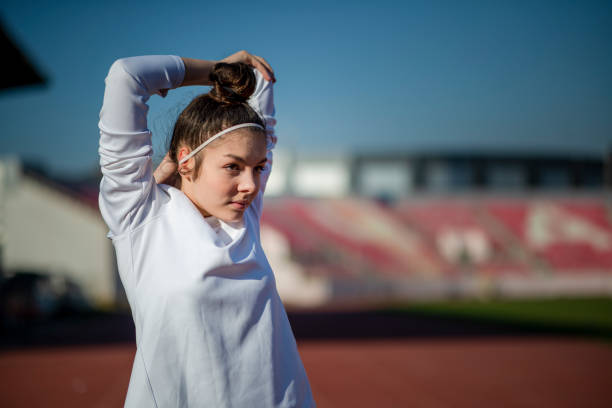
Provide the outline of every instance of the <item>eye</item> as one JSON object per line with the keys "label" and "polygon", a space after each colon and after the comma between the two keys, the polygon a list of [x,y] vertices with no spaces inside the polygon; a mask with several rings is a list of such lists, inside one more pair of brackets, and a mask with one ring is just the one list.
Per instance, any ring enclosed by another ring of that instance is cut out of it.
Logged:
{"label": "eye", "polygon": [[225,169],[231,172],[236,172],[240,170],[240,167],[235,163],[231,163],[224,166]]}
{"label": "eye", "polygon": [[265,166],[263,165],[259,166],[258,165],[255,169],[256,173],[261,173],[265,170]]}

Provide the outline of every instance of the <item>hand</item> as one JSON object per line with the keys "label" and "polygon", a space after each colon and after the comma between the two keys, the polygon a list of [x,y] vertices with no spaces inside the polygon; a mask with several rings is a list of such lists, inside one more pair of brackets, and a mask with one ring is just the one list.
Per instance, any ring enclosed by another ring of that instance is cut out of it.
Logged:
{"label": "hand", "polygon": [[262,73],[263,76],[266,80],[274,83],[276,81],[273,70],[267,61],[263,58],[249,53],[249,52],[242,50],[223,59],[221,62],[231,63],[242,62],[253,67]]}
{"label": "hand", "polygon": [[167,153],[159,165],[154,172],[154,177],[157,184],[167,184],[172,186],[176,186],[176,182],[178,179],[177,168],[177,164],[172,161]]}

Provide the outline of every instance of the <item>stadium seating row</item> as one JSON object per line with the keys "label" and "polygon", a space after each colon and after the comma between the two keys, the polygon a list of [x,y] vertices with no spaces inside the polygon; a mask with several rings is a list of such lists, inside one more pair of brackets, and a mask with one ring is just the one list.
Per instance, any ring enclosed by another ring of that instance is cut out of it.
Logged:
{"label": "stadium seating row", "polygon": [[262,222],[265,226],[277,230],[288,240],[293,258],[314,274],[330,274],[353,277],[414,275],[427,279],[443,276],[469,275],[498,276],[507,274],[576,273],[594,271],[612,273],[612,225],[604,199],[514,198],[468,198],[406,200],[391,207],[364,198],[325,199],[279,198],[267,200]]}

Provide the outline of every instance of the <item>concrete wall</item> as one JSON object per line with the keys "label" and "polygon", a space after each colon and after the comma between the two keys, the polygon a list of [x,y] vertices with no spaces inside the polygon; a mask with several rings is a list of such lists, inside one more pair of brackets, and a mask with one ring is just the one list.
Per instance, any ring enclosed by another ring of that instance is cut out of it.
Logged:
{"label": "concrete wall", "polygon": [[68,277],[79,285],[87,297],[97,305],[109,304],[115,301],[115,268],[111,242],[106,238],[107,228],[97,210],[86,205],[56,189],[27,176],[21,176],[17,182],[5,187],[0,198],[3,202],[3,266],[5,271],[24,270],[33,270]]}
{"label": "concrete wall", "polygon": [[298,156],[282,149],[277,149],[274,154],[273,170],[266,188],[266,195],[270,197],[286,195],[286,194],[307,197],[342,197],[351,193],[351,162],[349,158],[340,156],[312,157]]}
{"label": "concrete wall", "polygon": [[357,194],[372,197],[390,196],[388,197],[403,197],[413,190],[413,169],[407,161],[375,161],[363,163],[357,170]]}

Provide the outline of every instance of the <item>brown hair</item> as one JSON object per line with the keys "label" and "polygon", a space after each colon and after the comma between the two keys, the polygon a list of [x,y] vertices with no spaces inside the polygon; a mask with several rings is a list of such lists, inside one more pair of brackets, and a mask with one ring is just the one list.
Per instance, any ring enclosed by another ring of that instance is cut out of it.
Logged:
{"label": "brown hair", "polygon": [[[247,103],[248,98],[253,94],[256,84],[256,79],[251,67],[243,63],[217,63],[213,68],[209,76],[212,88],[208,93],[196,97],[191,102],[180,114],[174,126],[172,137],[169,148],[169,157],[178,164],[178,151],[183,146],[187,146],[193,150],[215,134],[229,127],[244,123],[255,123],[265,127],[263,120]],[[194,156],[195,162],[193,178],[197,178],[203,155],[202,152]]]}

